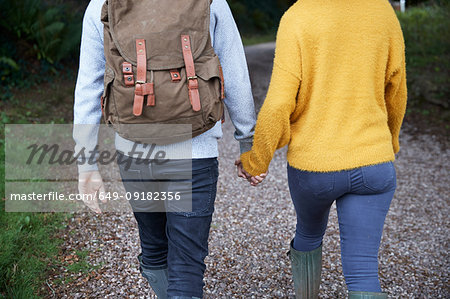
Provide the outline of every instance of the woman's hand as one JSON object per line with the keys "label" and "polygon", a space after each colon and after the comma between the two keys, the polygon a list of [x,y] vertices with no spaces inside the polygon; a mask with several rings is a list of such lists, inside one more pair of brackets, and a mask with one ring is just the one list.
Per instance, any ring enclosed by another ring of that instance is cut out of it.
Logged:
{"label": "woman's hand", "polygon": [[246,179],[252,186],[256,186],[259,184],[267,177],[268,171],[265,173],[261,174],[258,176],[253,176],[246,171],[245,170],[240,159],[235,160],[235,164],[237,168],[238,177],[240,177]]}

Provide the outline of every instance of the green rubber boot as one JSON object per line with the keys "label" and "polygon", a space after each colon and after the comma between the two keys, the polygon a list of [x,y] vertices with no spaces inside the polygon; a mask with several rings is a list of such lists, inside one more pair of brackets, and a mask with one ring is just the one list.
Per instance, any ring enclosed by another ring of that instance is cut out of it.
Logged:
{"label": "green rubber boot", "polygon": [[292,241],[289,255],[291,262],[296,299],[317,299],[318,297],[321,279],[322,259],[322,245],[318,248],[314,250],[306,252],[297,251],[292,246]]}
{"label": "green rubber boot", "polygon": [[387,294],[386,293],[372,292],[367,292],[353,291],[349,291],[348,296],[349,294],[349,299],[385,299],[387,298]]}
{"label": "green rubber boot", "polygon": [[143,264],[141,255],[139,255],[138,258],[140,266],[139,268],[142,276],[146,278],[152,288],[158,299],[167,299],[168,277],[168,270],[166,266],[166,268],[156,269],[149,268]]}

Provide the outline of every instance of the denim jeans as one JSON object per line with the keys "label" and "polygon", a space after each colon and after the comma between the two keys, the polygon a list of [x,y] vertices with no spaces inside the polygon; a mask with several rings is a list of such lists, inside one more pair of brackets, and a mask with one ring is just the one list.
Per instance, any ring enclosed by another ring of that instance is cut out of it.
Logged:
{"label": "denim jeans", "polygon": [[[192,177],[190,181],[192,185],[192,211],[186,212],[133,212],[138,224],[143,263],[149,268],[159,269],[167,267],[169,276],[167,293],[169,298],[173,296],[203,297],[203,279],[205,268],[204,260],[208,253],[208,240],[214,205],[218,175],[218,163],[217,158],[209,158],[205,159],[192,159]],[[160,175],[167,171],[167,164],[161,165],[152,162],[138,164],[136,159],[131,158],[130,168],[123,166],[126,164],[118,164],[126,191],[131,193],[136,192],[159,191],[150,189],[158,189],[163,192],[168,180],[162,180],[159,185],[155,183]],[[143,179],[139,182],[129,177],[136,178],[136,173]],[[173,184],[181,183],[174,180]]]}
{"label": "denim jeans", "polygon": [[347,286],[349,291],[381,292],[378,276],[378,253],[385,219],[396,188],[396,173],[392,162],[378,164],[345,171],[323,173],[302,171],[288,165],[288,178],[290,191],[297,215],[296,232],[293,245],[296,250],[303,251],[310,251],[320,247],[326,229],[331,205],[336,201],[340,233],[342,266]]}

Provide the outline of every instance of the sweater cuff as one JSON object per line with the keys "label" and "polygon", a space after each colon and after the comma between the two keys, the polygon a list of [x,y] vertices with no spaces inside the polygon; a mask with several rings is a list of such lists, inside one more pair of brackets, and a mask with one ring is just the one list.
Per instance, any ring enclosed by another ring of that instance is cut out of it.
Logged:
{"label": "sweater cuff", "polygon": [[91,164],[86,161],[84,163],[80,164],[78,164],[78,173],[88,172],[93,171],[98,171],[98,167],[97,163]]}
{"label": "sweater cuff", "polygon": [[393,143],[393,148],[394,154],[397,154],[399,152],[400,148],[399,143],[397,142],[395,143]]}
{"label": "sweater cuff", "polygon": [[253,143],[253,138],[249,139],[251,140],[239,141],[240,149],[240,154],[242,154],[246,152],[248,152],[252,149]]}
{"label": "sweater cuff", "polygon": [[264,163],[259,163],[255,161],[252,150],[247,152],[243,153],[240,157],[244,170],[246,171],[253,176],[257,176],[261,174],[266,173],[268,169],[268,165],[261,165]]}

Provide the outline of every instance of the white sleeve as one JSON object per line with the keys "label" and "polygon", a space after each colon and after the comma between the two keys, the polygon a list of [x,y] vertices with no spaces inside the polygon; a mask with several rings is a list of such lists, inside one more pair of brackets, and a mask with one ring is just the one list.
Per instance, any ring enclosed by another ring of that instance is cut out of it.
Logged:
{"label": "white sleeve", "polygon": [[251,150],[252,145],[256,116],[249,74],[243,44],[236,24],[229,6],[225,0],[214,0],[211,7],[213,21],[211,22],[214,28],[211,28],[213,39],[213,44],[215,51],[219,58],[224,73],[225,89],[225,98],[224,102],[230,115],[231,120],[236,130],[234,136],[240,143],[241,153]]}
{"label": "white sleeve", "polygon": [[[74,124],[73,137],[76,143],[75,150],[75,156],[84,148],[86,158],[89,158],[89,152],[93,151],[97,145],[98,127],[102,115],[100,102],[100,98],[103,91],[103,80],[105,65],[105,61],[103,43],[103,25],[100,20],[101,16],[101,9],[103,4],[103,0],[92,0],[87,8],[83,21],[82,38],[81,42],[79,70],[75,89],[74,112]],[[98,169],[96,163],[91,164],[86,163],[78,165],[79,172],[89,171]]]}

